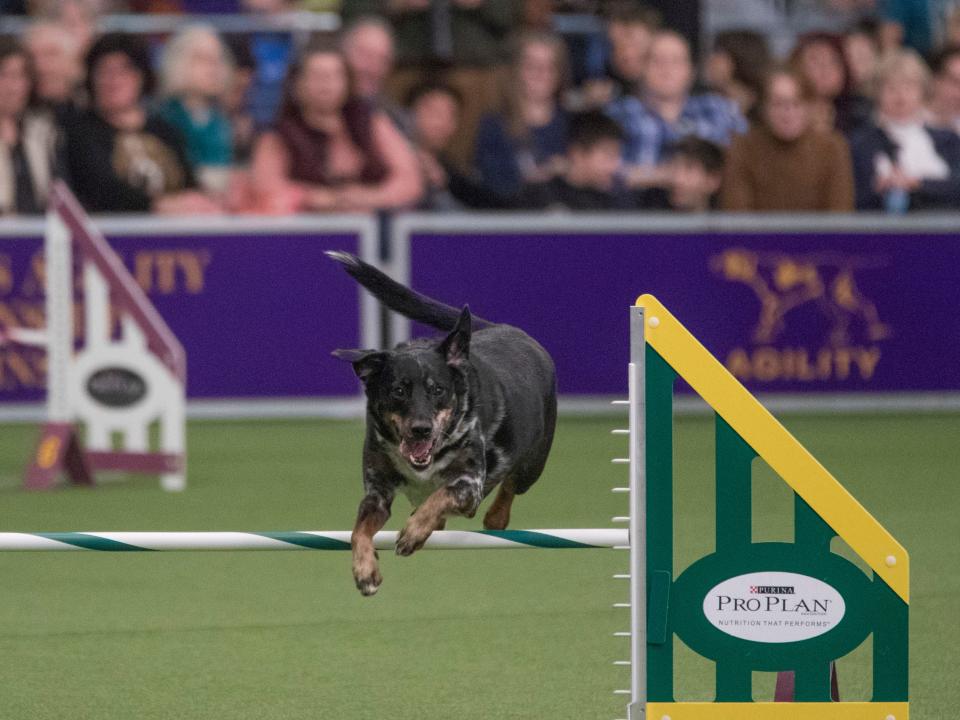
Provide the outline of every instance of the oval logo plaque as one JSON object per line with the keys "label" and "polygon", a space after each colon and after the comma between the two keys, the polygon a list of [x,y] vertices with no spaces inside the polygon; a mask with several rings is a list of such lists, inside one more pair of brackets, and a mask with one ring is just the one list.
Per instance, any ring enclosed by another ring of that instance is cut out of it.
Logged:
{"label": "oval logo plaque", "polygon": [[138,374],[128,369],[120,367],[106,367],[91,374],[86,384],[86,389],[90,396],[103,405],[116,408],[128,407],[142,400],[146,394],[147,388],[145,380]]}
{"label": "oval logo plaque", "polygon": [[776,571],[748,573],[727,579],[709,590],[703,601],[703,612],[709,622],[720,631],[737,638],[761,643],[783,643],[807,640],[824,634],[835,628],[844,617],[846,606],[843,598],[835,588],[819,579],[796,573]]}

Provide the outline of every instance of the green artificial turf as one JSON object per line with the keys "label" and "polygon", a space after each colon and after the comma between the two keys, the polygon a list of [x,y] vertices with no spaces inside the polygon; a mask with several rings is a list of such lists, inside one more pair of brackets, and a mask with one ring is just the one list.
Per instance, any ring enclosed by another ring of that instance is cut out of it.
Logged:
{"label": "green artificial turf", "polygon": [[[421,720],[624,718],[623,699],[610,691],[627,687],[627,670],[611,663],[627,657],[627,640],[610,635],[627,627],[627,611],[610,606],[626,599],[626,583],[610,576],[626,569],[626,554],[614,551],[539,551],[424,552],[405,559],[381,552],[385,582],[376,598],[364,599],[353,589],[347,553],[93,553],[0,555],[0,718],[14,720],[228,719],[233,720],[414,718]],[[19,425],[0,426],[0,531],[349,529],[360,494],[359,454],[362,432],[359,422],[191,422],[189,488],[183,494],[164,494],[154,479],[137,478],[86,488],[27,494],[16,487],[35,439],[35,428]],[[786,424],[912,553],[911,687],[914,718],[956,718],[960,705],[957,599],[960,595],[960,529],[957,475],[959,416],[787,417]],[[512,527],[603,527],[626,510],[626,497],[609,491],[625,480],[625,468],[608,463],[626,447],[623,437],[609,435],[613,419],[562,419],[550,463],[542,480],[515,505]],[[678,569],[713,546],[712,423],[708,418],[682,418],[677,423]],[[755,538],[790,539],[790,494],[767,470],[757,469]],[[677,692],[686,699],[711,697],[711,665],[680,647]],[[840,661],[841,696],[851,699],[869,697],[869,646]],[[409,509],[401,497],[389,527],[399,528]],[[773,677],[757,676],[757,697],[769,694]],[[450,528],[479,527],[477,520],[452,522]]]}

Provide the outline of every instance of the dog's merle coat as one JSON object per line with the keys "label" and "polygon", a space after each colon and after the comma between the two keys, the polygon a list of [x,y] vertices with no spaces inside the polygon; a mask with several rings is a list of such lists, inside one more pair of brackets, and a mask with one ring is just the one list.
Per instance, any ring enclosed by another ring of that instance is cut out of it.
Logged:
{"label": "dog's merle coat", "polygon": [[449,514],[473,517],[484,497],[499,485],[498,495],[484,518],[484,526],[493,530],[506,528],[514,496],[526,492],[541,474],[552,443],[556,417],[555,371],[551,357],[537,342],[517,328],[472,317],[465,306],[462,312],[413,292],[349,253],[328,253],[389,308],[419,322],[450,333],[444,339],[416,339],[390,351],[338,350],[333,355],[351,362],[365,389],[367,400],[367,429],[363,453],[364,492],[352,538],[354,578],[363,595],[373,595],[382,581],[371,537],[387,522],[396,492],[406,495],[415,508],[397,542],[396,553],[407,556],[422,546],[433,530],[442,528]]}

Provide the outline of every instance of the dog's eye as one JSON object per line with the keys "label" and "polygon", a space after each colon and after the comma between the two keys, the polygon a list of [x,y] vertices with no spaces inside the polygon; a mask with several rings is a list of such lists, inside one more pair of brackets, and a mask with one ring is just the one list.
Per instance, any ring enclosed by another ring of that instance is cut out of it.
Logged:
{"label": "dog's eye", "polygon": [[445,390],[444,386],[438,385],[433,385],[432,391],[435,396],[440,396],[444,394]]}
{"label": "dog's eye", "polygon": [[397,385],[392,390],[392,395],[397,398],[402,398],[406,396],[406,388],[401,385]]}

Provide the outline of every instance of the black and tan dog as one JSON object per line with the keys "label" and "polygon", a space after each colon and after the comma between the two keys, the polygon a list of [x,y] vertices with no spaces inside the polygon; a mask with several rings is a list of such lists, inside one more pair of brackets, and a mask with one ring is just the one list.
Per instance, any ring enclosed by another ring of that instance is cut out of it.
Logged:
{"label": "black and tan dog", "polygon": [[505,529],[515,495],[525,493],[541,475],[551,447],[556,417],[555,370],[549,354],[535,341],[518,328],[472,318],[467,306],[460,311],[415,293],[352,255],[337,252],[328,254],[389,308],[414,320],[450,333],[443,339],[418,339],[402,344],[391,351],[336,350],[334,356],[350,361],[364,386],[367,399],[367,428],[363,454],[363,496],[352,536],[353,575],[362,595],[374,595],[382,582],[372,538],[386,523],[397,491],[407,496],[414,508],[396,543],[396,554],[406,556],[421,548],[432,532],[443,528],[449,515],[474,516],[483,498],[499,485],[497,496],[483,519],[487,529]]}

